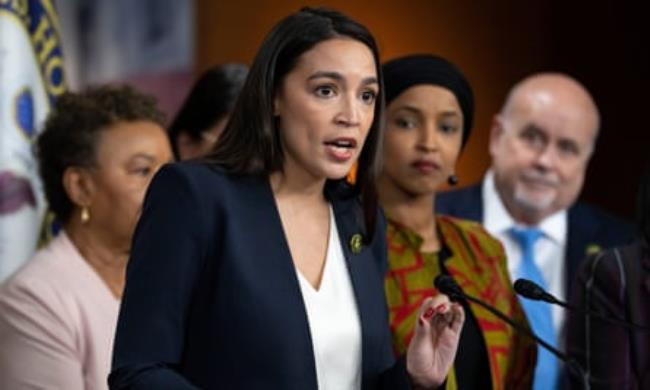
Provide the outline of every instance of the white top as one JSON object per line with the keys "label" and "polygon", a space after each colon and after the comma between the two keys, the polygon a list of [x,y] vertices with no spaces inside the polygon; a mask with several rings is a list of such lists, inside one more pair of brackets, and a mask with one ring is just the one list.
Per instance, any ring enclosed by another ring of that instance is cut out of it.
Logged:
{"label": "white top", "polygon": [[341,245],[333,213],[330,207],[330,228],[328,245],[325,264],[319,290],[315,290],[302,274],[296,269],[308,318],[315,360],[318,386],[319,390],[357,390],[361,388],[361,328],[354,293]]}
{"label": "white top", "polygon": [[[564,280],[564,274],[565,266],[564,262],[566,245],[568,220],[566,209],[562,210],[547,217],[536,226],[543,232],[543,236],[539,238],[535,244],[535,262],[542,273],[547,284],[549,292],[560,299],[566,301],[566,294]],[[499,239],[502,243],[506,252],[509,274],[513,282],[519,277],[517,272],[521,262],[522,253],[519,243],[507,232],[514,227],[524,228],[525,226],[515,221],[507,211],[495,187],[493,171],[489,170],[486,174],[483,183],[483,224],[487,231]],[[556,330],[556,334],[560,335],[565,316],[564,309],[556,305],[552,305],[553,320]]]}
{"label": "white top", "polygon": [[101,278],[81,255],[62,230],[58,236],[40,251],[0,287],[0,389],[38,389],[97,390],[108,389],[107,379],[110,369],[113,341],[120,303],[112,294]]}

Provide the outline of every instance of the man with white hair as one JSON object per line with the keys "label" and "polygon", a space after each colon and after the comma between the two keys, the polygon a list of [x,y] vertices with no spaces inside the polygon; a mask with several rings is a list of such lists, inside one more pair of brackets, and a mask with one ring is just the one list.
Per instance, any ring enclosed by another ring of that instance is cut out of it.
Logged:
{"label": "man with white hair", "polygon": [[[598,110],[591,96],[581,84],[567,75],[555,73],[542,73],[530,76],[513,87],[500,113],[495,116],[491,130],[489,147],[492,163],[481,184],[438,195],[437,212],[482,222],[485,228],[503,242],[508,260],[508,267],[512,280],[523,278],[535,281],[556,297],[566,300],[574,274],[580,261],[591,252],[626,242],[632,235],[631,227],[599,210],[576,202],[583,185],[587,167],[594,150],[600,122]],[[534,331],[552,345],[557,345],[564,320],[563,309],[521,298],[521,302]],[[550,389],[558,387],[559,363],[545,350],[539,349],[534,382],[534,389]]]}

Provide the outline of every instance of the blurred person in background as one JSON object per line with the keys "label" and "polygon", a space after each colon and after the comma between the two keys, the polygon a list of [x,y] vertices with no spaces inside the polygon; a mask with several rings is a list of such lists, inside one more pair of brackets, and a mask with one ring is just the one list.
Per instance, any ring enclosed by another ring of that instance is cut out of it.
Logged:
{"label": "blurred person in background", "polygon": [[[650,325],[650,162],[641,177],[637,198],[637,235],[635,240],[630,244],[609,249],[589,257],[581,266],[570,297],[570,303],[574,306],[598,313],[607,317],[614,317],[647,327]],[[646,330],[632,329],[592,316],[587,316],[581,313],[573,312],[568,315],[567,334],[567,352],[583,366],[591,383],[591,389],[650,389],[650,333]],[[574,380],[572,384],[575,388],[579,388],[580,383]]]}
{"label": "blurred person in background", "polygon": [[232,63],[213,67],[204,72],[194,85],[168,130],[174,153],[177,160],[184,160],[203,156],[210,152],[226,125],[247,75],[248,67],[242,64]]}
{"label": "blurred person in background", "polygon": [[[440,293],[434,289],[433,281],[439,274],[447,274],[454,278],[467,294],[478,297],[505,313],[518,323],[526,324],[525,316],[513,290],[507,270],[506,258],[502,245],[478,223],[442,215],[434,207],[434,200],[440,187],[447,183],[454,184],[456,163],[463,147],[469,138],[474,114],[473,92],[466,78],[454,64],[438,56],[423,54],[397,58],[383,65],[387,106],[384,146],[383,170],[378,183],[380,200],[386,214],[389,272],[385,280],[385,289],[389,308],[394,350],[399,356],[405,352],[413,334],[413,326],[417,320],[421,301]],[[455,362],[447,378],[445,389],[479,389],[530,388],[535,358],[534,344],[526,337],[480,306],[463,303],[466,317]]]}
{"label": "blurred person in background", "polygon": [[[624,243],[631,237],[631,228],[624,222],[600,210],[577,201],[583,185],[589,162],[595,150],[600,124],[600,114],[592,97],[585,87],[570,76],[559,73],[538,73],[525,78],[512,88],[500,112],[493,119],[490,136],[489,149],[492,163],[482,182],[468,187],[439,194],[436,207],[439,212],[481,222],[487,231],[500,240],[506,251],[508,270],[513,281],[519,278],[532,280],[558,298],[565,300],[579,264],[588,253]],[[548,303],[520,298],[532,329],[544,340],[554,346],[560,346],[564,325],[564,309],[558,306],[552,307]],[[549,352],[539,347],[534,384],[536,390],[555,389],[563,383],[560,379],[561,363]]]}
{"label": "blurred person in background", "polygon": [[37,143],[37,158],[49,206],[62,226],[58,235],[0,287],[0,389],[40,388],[77,389],[106,389],[115,327],[125,279],[125,271],[133,233],[148,184],[157,170],[172,159],[171,148],[164,128],[163,117],[153,98],[139,93],[129,87],[105,86],[88,89],[80,93],[66,93],[59,98],[55,110],[50,113]]}

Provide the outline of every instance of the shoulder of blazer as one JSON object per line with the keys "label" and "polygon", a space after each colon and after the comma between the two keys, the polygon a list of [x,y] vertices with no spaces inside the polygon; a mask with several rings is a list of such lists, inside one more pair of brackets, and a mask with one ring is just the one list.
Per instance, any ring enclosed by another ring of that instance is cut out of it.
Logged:
{"label": "shoulder of blazer", "polygon": [[234,185],[238,181],[243,180],[249,177],[258,177],[254,175],[240,175],[229,173],[223,168],[215,165],[199,161],[184,161],[167,164],[161,170],[166,169],[176,171],[177,173],[193,182],[199,182],[202,184],[210,186],[227,186],[230,184]]}
{"label": "shoulder of blazer", "polygon": [[[268,201],[269,182],[260,175],[236,175],[227,173],[221,168],[198,162],[181,162],[166,165],[158,171],[149,188],[149,192],[156,191],[155,197],[168,199],[166,207],[170,207],[177,202],[183,203],[184,212],[191,213],[194,217],[186,221],[197,228],[196,232],[211,242],[209,237],[213,237],[232,221],[236,220],[241,213],[254,214],[258,212],[260,202]],[[146,199],[144,208],[148,206]]]}
{"label": "shoulder of blazer", "polygon": [[225,202],[226,204],[237,200],[241,195],[264,190],[268,183],[265,175],[251,174],[249,175],[229,173],[221,167],[199,161],[184,161],[165,165],[156,175],[165,174],[165,171],[169,171],[181,177],[189,187],[195,197],[215,203]]}
{"label": "shoulder of blazer", "polygon": [[436,194],[436,213],[445,214],[465,219],[481,222],[483,217],[482,182],[464,188],[443,192]]}
{"label": "shoulder of blazer", "polygon": [[579,202],[572,206],[568,211],[568,217],[569,241],[577,240],[585,245],[595,245],[605,248],[626,244],[630,242],[634,235],[632,224],[595,207]]}

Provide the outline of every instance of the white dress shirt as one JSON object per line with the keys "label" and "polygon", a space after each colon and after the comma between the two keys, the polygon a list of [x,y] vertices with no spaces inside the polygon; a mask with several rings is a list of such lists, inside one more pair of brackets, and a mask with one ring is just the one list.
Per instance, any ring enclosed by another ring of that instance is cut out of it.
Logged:
{"label": "white dress shirt", "polygon": [[[542,273],[550,293],[562,300],[566,300],[566,294],[564,281],[565,273],[565,254],[568,223],[567,210],[562,210],[549,216],[543,220],[536,227],[542,231],[543,235],[535,244],[535,262]],[[489,170],[486,174],[482,186],[483,200],[483,224],[486,230],[496,237],[502,242],[507,256],[508,270],[513,283],[518,277],[517,273],[521,262],[522,253],[519,243],[510,235],[509,230],[514,227],[524,228],[529,227],[516,222],[508,212],[496,190],[493,171]],[[553,320],[556,330],[556,334],[560,335],[565,314],[560,306],[553,305],[552,310]]]}

